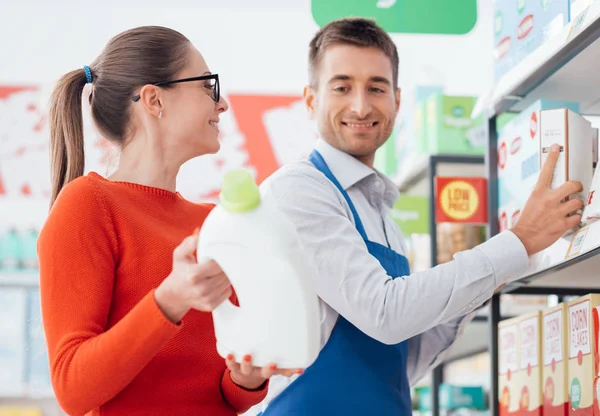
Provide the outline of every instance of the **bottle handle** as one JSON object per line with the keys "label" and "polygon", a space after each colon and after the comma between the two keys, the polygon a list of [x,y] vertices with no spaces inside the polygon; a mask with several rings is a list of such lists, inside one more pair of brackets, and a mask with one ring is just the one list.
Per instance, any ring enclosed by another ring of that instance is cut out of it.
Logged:
{"label": "bottle handle", "polygon": [[[233,322],[238,319],[241,313],[241,308],[233,304],[230,300],[231,299],[227,299],[224,301],[212,311],[213,316],[218,318],[219,320],[223,320]],[[212,260],[217,261],[216,259],[206,256],[202,256],[197,259],[199,265],[207,261]]]}
{"label": "bottle handle", "polygon": [[241,313],[241,308],[235,305],[228,299],[227,299],[212,311],[213,315],[219,319],[232,322],[238,319]]}

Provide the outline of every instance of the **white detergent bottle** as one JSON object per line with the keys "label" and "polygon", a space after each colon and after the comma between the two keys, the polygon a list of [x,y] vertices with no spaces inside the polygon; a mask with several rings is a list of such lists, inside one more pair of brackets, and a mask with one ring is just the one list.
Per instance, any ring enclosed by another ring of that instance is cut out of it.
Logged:
{"label": "white detergent bottle", "polygon": [[223,358],[232,353],[238,363],[247,354],[252,355],[252,365],[261,367],[274,363],[280,368],[306,368],[314,362],[318,355],[320,347],[320,327],[319,308],[314,281],[316,272],[309,257],[303,250],[294,225],[274,207],[261,201],[260,191],[249,172],[243,169],[229,172],[225,176],[220,197],[221,203],[211,211],[201,228],[197,252],[199,263],[211,259],[217,262],[229,278],[238,298],[239,308],[227,300],[213,311],[213,316],[218,352]]}

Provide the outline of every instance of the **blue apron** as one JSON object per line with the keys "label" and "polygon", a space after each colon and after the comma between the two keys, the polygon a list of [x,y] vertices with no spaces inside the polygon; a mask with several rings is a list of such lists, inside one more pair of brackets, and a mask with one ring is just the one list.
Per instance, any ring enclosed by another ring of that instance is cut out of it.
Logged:
{"label": "blue apron", "polygon": [[[271,401],[261,416],[295,416],[367,415],[388,416],[412,415],[410,391],[406,368],[408,351],[408,340],[396,345],[386,345],[366,335],[340,315],[329,339],[316,360],[307,370]],[[347,201],[355,220],[357,230],[364,240],[370,254],[379,260],[381,265],[392,278],[409,275],[409,265],[407,259],[386,246],[368,240],[364,227],[350,198],[330,170],[320,153],[314,149],[309,159],[339,190]]]}

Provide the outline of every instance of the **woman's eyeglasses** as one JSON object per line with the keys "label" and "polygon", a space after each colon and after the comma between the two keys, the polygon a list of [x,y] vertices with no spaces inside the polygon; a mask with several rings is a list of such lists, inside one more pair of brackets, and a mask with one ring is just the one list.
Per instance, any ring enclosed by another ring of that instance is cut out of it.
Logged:
{"label": "woman's eyeglasses", "polygon": [[[220,100],[220,86],[218,74],[210,74],[196,77],[174,80],[152,83],[150,85],[158,86],[162,86],[179,83],[189,82],[194,81],[211,80],[215,81],[211,84],[212,90],[212,98],[217,104]],[[140,98],[139,94],[133,97],[132,96],[132,101],[137,102]]]}

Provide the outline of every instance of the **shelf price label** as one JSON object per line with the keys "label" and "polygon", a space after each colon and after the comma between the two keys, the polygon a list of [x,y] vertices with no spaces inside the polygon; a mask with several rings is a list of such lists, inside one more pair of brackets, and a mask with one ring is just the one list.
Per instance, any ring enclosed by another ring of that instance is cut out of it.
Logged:
{"label": "shelf price label", "polygon": [[569,246],[565,259],[571,258],[581,254],[585,240],[585,238],[589,230],[588,226],[577,231],[572,237],[571,243]]}
{"label": "shelf price label", "polygon": [[435,177],[436,184],[435,188],[436,198],[436,222],[440,223],[447,222],[469,223],[476,224],[483,224],[487,223],[487,180],[484,178],[470,177]]}

